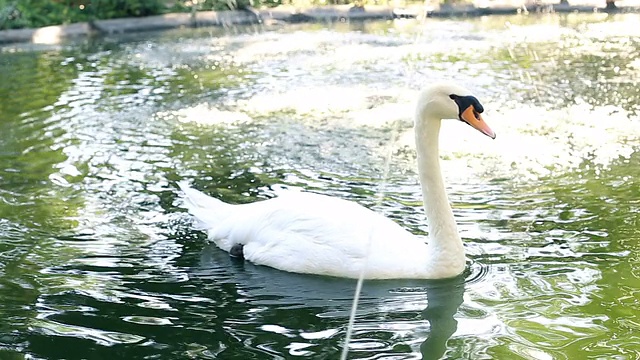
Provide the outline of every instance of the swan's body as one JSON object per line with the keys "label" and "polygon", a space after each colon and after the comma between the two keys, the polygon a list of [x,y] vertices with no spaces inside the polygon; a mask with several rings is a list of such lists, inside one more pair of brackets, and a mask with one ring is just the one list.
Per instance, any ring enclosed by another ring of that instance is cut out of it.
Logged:
{"label": "swan's body", "polygon": [[313,193],[290,192],[273,199],[240,205],[228,204],[190,188],[185,184],[180,184],[186,196],[186,204],[190,213],[198,219],[212,241],[222,249],[233,254],[239,251],[244,258],[254,263],[273,267],[285,271],[353,278],[359,277],[364,266],[364,278],[371,279],[414,278],[432,279],[452,277],[461,273],[465,267],[464,248],[445,192],[439,164],[438,139],[441,119],[458,118],[491,137],[496,137],[479,116],[482,106],[465,89],[449,84],[438,84],[422,92],[416,111],[415,129],[419,171],[429,230],[428,243],[412,234],[393,221],[353,202]]}
{"label": "swan's body", "polygon": [[[208,230],[209,237],[222,249],[229,252],[234,245],[241,244],[244,258],[254,263],[270,266],[285,271],[357,278],[363,266],[367,264],[366,278],[425,278],[437,273],[449,274],[461,272],[460,262],[464,268],[464,254],[455,262],[447,262],[438,267],[435,261],[430,261],[428,248],[424,241],[411,234],[396,223],[356,203],[319,194],[291,191],[276,198],[242,205],[230,205],[211,198],[196,190],[182,187],[191,203],[189,210]],[[213,207],[219,208],[221,212],[210,212]],[[371,249],[367,260],[367,245]]]}

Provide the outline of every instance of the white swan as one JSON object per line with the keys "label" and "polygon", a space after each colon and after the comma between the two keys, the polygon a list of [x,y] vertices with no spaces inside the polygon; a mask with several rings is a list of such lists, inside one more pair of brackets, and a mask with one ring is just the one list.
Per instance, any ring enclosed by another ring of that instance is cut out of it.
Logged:
{"label": "white swan", "polygon": [[185,204],[189,211],[203,226],[217,246],[233,255],[242,257],[256,264],[266,265],[285,271],[353,278],[358,278],[364,265],[364,278],[369,279],[416,278],[427,279],[448,278],[460,274],[465,269],[465,253],[445,190],[439,164],[438,137],[442,119],[459,119],[493,139],[495,135],[482,119],[483,107],[469,91],[456,85],[443,83],[430,86],[420,94],[415,115],[415,132],[419,173],[429,231],[427,243],[391,220],[353,202],[318,194],[292,191],[272,199],[239,205],[228,204],[193,189],[183,182],[180,186],[186,195]]}

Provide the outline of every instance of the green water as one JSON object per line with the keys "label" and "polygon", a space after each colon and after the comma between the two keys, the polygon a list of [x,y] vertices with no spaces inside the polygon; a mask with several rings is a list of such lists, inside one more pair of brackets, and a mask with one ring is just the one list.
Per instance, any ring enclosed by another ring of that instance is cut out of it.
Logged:
{"label": "green water", "polygon": [[[443,172],[469,258],[465,276],[447,281],[389,281],[365,283],[349,357],[376,359],[640,359],[640,195],[640,91],[635,81],[640,75],[640,37],[636,31],[639,15],[568,14],[429,21],[423,25],[411,21],[188,30],[82,40],[55,45],[6,45],[0,54],[0,359],[256,359],[287,358],[337,359],[342,349],[354,287],[354,281],[292,274],[237,261],[208,243],[181,207],[176,181],[189,180],[196,188],[230,202],[241,203],[275,196],[280,188],[301,188],[353,200],[391,217],[418,235],[425,234],[411,133],[412,102],[422,86],[439,79],[451,79],[473,89],[487,110],[485,119],[499,135],[494,142],[457,123],[443,125]],[[387,179],[381,178],[389,150],[392,154]]]}

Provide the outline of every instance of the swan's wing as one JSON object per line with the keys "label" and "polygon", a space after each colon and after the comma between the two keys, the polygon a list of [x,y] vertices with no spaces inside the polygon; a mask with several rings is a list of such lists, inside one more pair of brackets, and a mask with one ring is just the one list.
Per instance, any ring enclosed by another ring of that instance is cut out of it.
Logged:
{"label": "swan's wing", "polygon": [[397,241],[403,242],[412,236],[407,231],[392,221],[355,203],[336,198],[310,193],[293,193],[269,200],[237,206],[240,210],[236,211],[212,231],[209,232],[210,237],[222,248],[227,251],[235,244],[243,244],[243,256],[250,261],[288,271],[343,276],[357,277],[369,251],[374,248],[376,252],[388,253],[385,247],[394,248]]}

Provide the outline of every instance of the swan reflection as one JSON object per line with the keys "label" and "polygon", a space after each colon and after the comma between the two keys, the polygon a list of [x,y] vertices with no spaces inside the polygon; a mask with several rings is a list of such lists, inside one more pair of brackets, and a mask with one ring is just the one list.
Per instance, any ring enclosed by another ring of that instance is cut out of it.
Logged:
{"label": "swan reflection", "polygon": [[[286,355],[338,357],[346,329],[355,287],[356,280],[289,273],[232,258],[209,243],[200,253],[200,265],[191,271],[189,282],[197,287],[199,296],[208,297],[217,302],[226,301],[226,305],[217,307],[215,314],[211,314],[211,321],[221,321],[226,335],[235,338],[247,337],[246,345],[264,350],[267,346],[272,354]],[[363,288],[351,343],[349,358],[412,353],[421,353],[422,359],[439,359],[446,353],[448,340],[456,332],[457,326],[455,315],[463,301],[464,277],[460,276],[452,279],[440,280],[400,280],[366,281]],[[336,344],[334,353],[327,353],[327,341]],[[259,338],[262,344],[254,343]]]}
{"label": "swan reflection", "polygon": [[447,349],[447,342],[457,330],[457,321],[454,316],[463,302],[465,280],[464,276],[459,276],[451,279],[436,281],[431,281],[426,290],[427,294],[428,304],[426,309],[422,313],[425,319],[429,321],[430,325],[430,331],[428,337],[421,345],[422,360],[433,360],[442,358]]}

